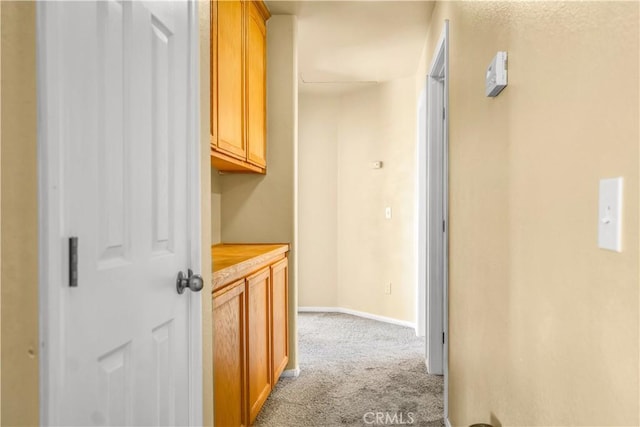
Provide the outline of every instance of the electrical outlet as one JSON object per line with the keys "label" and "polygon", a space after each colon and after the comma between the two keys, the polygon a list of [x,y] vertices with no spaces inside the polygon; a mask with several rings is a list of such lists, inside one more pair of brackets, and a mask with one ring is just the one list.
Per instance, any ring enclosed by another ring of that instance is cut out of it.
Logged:
{"label": "electrical outlet", "polygon": [[391,284],[392,286],[391,282],[390,282],[385,285],[385,294],[390,295],[391,293]]}

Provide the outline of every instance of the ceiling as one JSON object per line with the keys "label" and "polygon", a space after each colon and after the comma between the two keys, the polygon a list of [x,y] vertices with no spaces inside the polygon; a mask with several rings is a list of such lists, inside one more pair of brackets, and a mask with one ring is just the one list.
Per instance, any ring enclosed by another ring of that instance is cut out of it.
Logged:
{"label": "ceiling", "polygon": [[299,87],[301,91],[337,92],[409,75],[416,71],[426,36],[430,16],[434,3],[430,1],[318,1],[305,0],[301,1],[266,1],[272,15],[296,15],[298,19],[298,55]]}

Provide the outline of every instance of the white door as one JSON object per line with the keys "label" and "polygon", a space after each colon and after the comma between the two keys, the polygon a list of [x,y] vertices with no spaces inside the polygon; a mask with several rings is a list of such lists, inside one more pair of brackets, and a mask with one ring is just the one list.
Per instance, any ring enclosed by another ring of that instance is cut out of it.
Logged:
{"label": "white door", "polygon": [[[188,290],[180,296],[176,290],[176,274],[189,268],[199,269],[197,225],[198,192],[192,166],[198,165],[196,144],[193,69],[193,3],[182,1],[171,2],[113,1],[90,2],[42,2],[39,6],[39,81],[41,116],[41,181],[44,212],[42,283],[44,288],[43,327],[43,423],[57,425],[199,425],[201,413],[200,310],[200,295]],[[77,237],[77,287],[73,281],[68,238]]]}

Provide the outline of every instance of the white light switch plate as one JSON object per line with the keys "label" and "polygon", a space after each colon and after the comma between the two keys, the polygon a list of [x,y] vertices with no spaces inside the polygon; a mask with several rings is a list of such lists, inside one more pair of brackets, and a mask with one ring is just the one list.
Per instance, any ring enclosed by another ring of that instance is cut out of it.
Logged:
{"label": "white light switch plate", "polygon": [[392,212],[391,207],[386,207],[385,210],[385,218],[387,219],[391,219],[392,217]]}
{"label": "white light switch plate", "polygon": [[622,230],[622,209],[623,177],[604,179],[600,180],[599,193],[598,230],[598,244],[599,248],[622,252],[621,240]]}

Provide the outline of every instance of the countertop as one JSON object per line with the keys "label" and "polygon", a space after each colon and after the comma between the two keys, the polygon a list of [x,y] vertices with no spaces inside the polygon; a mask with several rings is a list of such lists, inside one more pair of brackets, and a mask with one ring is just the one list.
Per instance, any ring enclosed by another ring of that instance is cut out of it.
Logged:
{"label": "countertop", "polygon": [[230,283],[248,275],[276,261],[284,256],[289,250],[289,244],[218,244],[211,247],[211,251],[213,268],[212,289],[215,291]]}

